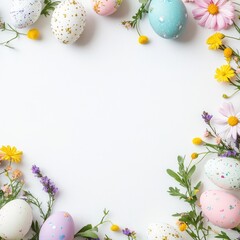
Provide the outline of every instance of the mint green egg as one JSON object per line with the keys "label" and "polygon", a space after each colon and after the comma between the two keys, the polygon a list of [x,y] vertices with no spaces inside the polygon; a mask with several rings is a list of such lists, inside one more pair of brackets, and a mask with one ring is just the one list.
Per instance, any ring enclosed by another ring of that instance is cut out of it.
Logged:
{"label": "mint green egg", "polygon": [[160,36],[167,39],[171,39],[178,38],[180,34],[181,34],[185,27],[187,19],[187,11],[185,6],[182,1],[183,0],[152,0],[149,7],[149,11],[148,15],[150,23],[154,31]]}

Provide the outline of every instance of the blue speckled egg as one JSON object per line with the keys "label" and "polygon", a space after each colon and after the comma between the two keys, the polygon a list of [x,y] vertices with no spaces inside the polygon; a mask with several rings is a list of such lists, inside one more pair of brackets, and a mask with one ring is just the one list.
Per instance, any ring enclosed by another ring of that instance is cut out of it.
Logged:
{"label": "blue speckled egg", "polygon": [[74,223],[72,218],[69,213],[65,212],[59,212],[52,214],[45,222],[41,228],[39,238],[39,240],[73,240],[74,238]]}
{"label": "blue speckled egg", "polygon": [[183,0],[152,0],[150,5],[149,8],[149,15],[148,13],[150,23],[155,32],[160,36],[164,38],[169,39],[178,38],[185,26],[187,18],[187,11],[185,6],[182,1]]}

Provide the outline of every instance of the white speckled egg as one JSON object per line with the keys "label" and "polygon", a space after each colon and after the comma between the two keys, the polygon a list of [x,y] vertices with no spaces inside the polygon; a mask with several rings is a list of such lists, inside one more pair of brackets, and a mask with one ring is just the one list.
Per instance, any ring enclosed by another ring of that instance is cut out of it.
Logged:
{"label": "white speckled egg", "polygon": [[0,209],[0,237],[7,240],[19,240],[23,238],[28,232],[30,229],[32,222],[33,217],[32,212],[32,210],[29,204],[25,201],[20,199],[16,199],[11,201],[5,205]]}
{"label": "white speckled egg", "polygon": [[221,157],[223,158],[210,159],[205,165],[205,173],[212,182],[218,186],[225,189],[240,189],[240,162],[234,159],[225,157]]}
{"label": "white speckled egg", "polygon": [[94,11],[98,14],[103,16],[107,16],[112,14],[117,11],[122,2],[122,0],[92,0],[93,6]]}
{"label": "white speckled egg", "polygon": [[149,224],[148,231],[148,240],[161,240],[165,239],[170,240],[183,240],[182,236],[181,236],[175,228],[169,224],[163,223],[155,223],[150,225]]}
{"label": "white speckled egg", "polygon": [[39,240],[45,240],[49,239],[54,240],[73,240],[74,238],[74,223],[72,218],[70,214],[66,212],[58,212],[53,214],[45,221],[45,222],[41,228],[39,238]]}
{"label": "white speckled egg", "polygon": [[10,11],[10,16],[12,20],[12,24],[17,28],[25,28],[31,25],[37,21],[41,14],[42,6],[41,0],[14,0],[12,3],[12,7]]}
{"label": "white speckled egg", "polygon": [[217,190],[208,190],[210,191],[206,191],[201,195],[200,200],[200,202],[203,214],[207,217],[210,222],[215,225],[222,228],[229,229],[233,228],[239,225],[240,223],[240,200],[235,196],[226,192]]}
{"label": "white speckled egg", "polygon": [[54,10],[51,21],[52,32],[59,41],[65,44],[69,44],[73,43],[78,40],[84,29],[86,21],[86,13],[84,8],[82,4],[77,0],[65,0],[64,2],[60,3],[56,9]]}
{"label": "white speckled egg", "polygon": [[152,0],[149,7],[149,11],[148,15],[150,23],[154,31],[160,36],[167,39],[178,38],[179,36],[183,30],[186,24],[187,17],[187,13],[186,8],[182,1],[183,0]]}

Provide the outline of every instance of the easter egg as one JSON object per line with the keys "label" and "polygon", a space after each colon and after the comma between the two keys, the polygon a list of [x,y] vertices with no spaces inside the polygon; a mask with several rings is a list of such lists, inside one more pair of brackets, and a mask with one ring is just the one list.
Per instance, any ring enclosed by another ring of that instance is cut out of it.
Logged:
{"label": "easter egg", "polygon": [[11,201],[5,205],[0,209],[0,237],[7,240],[19,240],[21,239],[27,234],[31,227],[33,217],[32,212],[32,210],[29,204],[25,201],[20,199],[16,199]]}
{"label": "easter egg", "polygon": [[210,159],[205,165],[205,173],[211,181],[219,187],[226,189],[240,189],[240,162],[234,159],[225,157],[221,157],[223,158]]}
{"label": "easter egg", "polygon": [[169,224],[163,223],[162,224],[158,223],[154,223],[154,224],[149,225],[148,230],[148,240],[161,240],[165,239],[170,240],[183,240],[182,236],[181,236],[175,228]]}
{"label": "easter egg", "polygon": [[45,240],[49,239],[54,240],[73,240],[74,238],[74,223],[72,218],[70,214],[66,212],[58,212],[56,213],[51,215],[45,222],[41,228],[39,238],[39,240]]}
{"label": "easter egg", "polygon": [[167,39],[178,38],[179,36],[182,32],[186,24],[187,16],[187,11],[185,6],[182,1],[183,0],[152,0],[149,7],[149,11],[148,15],[150,23],[154,31],[160,36]]}
{"label": "easter egg", "polygon": [[229,229],[233,228],[239,225],[240,223],[240,201],[238,198],[231,194],[222,191],[216,190],[208,190],[210,191],[206,191],[201,195],[200,200],[200,202],[203,214],[208,218],[211,223],[217,226],[222,228]]}
{"label": "easter egg", "polygon": [[86,13],[84,8],[82,4],[77,0],[65,0],[57,6],[53,13],[51,21],[51,25],[52,31],[56,38],[61,42],[65,44],[69,44],[73,43],[78,40],[84,29],[86,21]]}
{"label": "easter egg", "polygon": [[117,11],[122,2],[122,0],[92,0],[93,6],[94,11],[98,14],[103,16],[107,16],[112,14]]}
{"label": "easter egg", "polygon": [[41,14],[42,6],[41,0],[14,0],[12,3],[12,7],[10,10],[10,15],[12,22],[13,26],[17,28],[25,28],[31,25],[37,21]]}

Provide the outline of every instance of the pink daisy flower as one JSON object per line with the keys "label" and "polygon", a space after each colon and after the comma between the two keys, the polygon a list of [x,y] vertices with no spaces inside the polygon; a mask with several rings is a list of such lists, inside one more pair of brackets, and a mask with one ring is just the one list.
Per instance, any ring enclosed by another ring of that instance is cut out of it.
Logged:
{"label": "pink daisy flower", "polygon": [[232,104],[233,103],[223,103],[219,111],[223,117],[215,119],[215,123],[219,124],[223,126],[222,133],[225,133],[225,137],[228,139],[231,139],[236,140],[239,135],[240,137],[240,112],[236,112]]}
{"label": "pink daisy flower", "polygon": [[200,25],[207,28],[217,30],[226,29],[228,26],[233,24],[234,14],[234,7],[232,2],[227,0],[195,0],[195,4],[199,7],[193,10],[193,15],[196,20],[199,20],[199,25]]}

